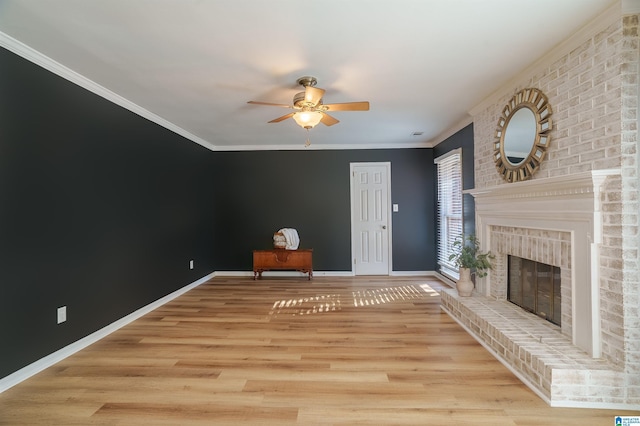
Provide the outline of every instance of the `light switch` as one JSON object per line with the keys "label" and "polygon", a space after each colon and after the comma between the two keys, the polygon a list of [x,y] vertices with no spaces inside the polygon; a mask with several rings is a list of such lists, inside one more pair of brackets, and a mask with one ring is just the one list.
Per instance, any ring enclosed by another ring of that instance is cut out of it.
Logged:
{"label": "light switch", "polygon": [[397,212],[399,211],[399,207],[398,204],[393,204],[393,212]]}
{"label": "light switch", "polygon": [[67,308],[66,306],[62,306],[62,307],[57,308],[57,323],[60,324],[67,321]]}

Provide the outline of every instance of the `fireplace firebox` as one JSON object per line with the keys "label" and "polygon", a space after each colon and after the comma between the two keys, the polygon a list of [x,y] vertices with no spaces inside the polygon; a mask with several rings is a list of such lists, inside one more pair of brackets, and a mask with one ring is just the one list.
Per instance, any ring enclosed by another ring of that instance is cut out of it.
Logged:
{"label": "fireplace firebox", "polygon": [[561,271],[558,267],[511,255],[508,258],[508,276],[507,299],[522,308],[539,316],[556,325],[561,326]]}

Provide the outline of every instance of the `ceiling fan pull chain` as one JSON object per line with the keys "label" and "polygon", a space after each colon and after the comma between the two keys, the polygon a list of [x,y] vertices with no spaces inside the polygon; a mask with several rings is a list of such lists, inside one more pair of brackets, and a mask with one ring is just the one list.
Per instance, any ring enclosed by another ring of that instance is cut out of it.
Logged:
{"label": "ceiling fan pull chain", "polygon": [[307,133],[307,139],[305,143],[305,148],[310,146],[311,144],[309,133],[309,128],[306,129]]}

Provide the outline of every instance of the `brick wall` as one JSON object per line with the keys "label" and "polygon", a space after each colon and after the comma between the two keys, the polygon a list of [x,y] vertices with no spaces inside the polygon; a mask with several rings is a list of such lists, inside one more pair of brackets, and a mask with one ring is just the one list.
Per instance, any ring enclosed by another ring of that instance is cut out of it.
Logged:
{"label": "brick wall", "polygon": [[490,250],[496,255],[498,262],[494,262],[490,295],[499,300],[505,300],[507,296],[507,255],[512,255],[561,268],[561,303],[562,307],[561,328],[562,333],[567,336],[572,336],[572,296],[571,249],[571,236],[569,232],[555,231],[548,231],[535,229],[515,228],[507,226],[491,226]]}
{"label": "brick wall", "polygon": [[[633,78],[622,75],[622,70],[633,69],[630,65],[625,66],[621,61],[623,49],[628,43],[623,36],[623,26],[621,21],[581,43],[566,55],[548,65],[508,93],[474,119],[474,129],[476,165],[476,187],[506,184],[496,171],[492,156],[492,144],[499,117],[504,106],[516,92],[526,87],[540,88],[548,98],[553,111],[553,129],[547,157],[533,179],[565,175],[586,171],[622,167],[622,82]],[[601,295],[604,308],[611,308],[616,302],[620,310],[622,305],[622,269],[611,268],[613,260],[608,255],[620,257],[622,238],[622,231],[620,226],[623,191],[619,185],[610,184],[606,191],[609,211],[606,216],[605,238],[601,248],[603,255],[601,266],[603,274]],[[622,313],[614,316],[609,310],[603,317],[604,356],[619,364],[623,359],[624,335],[622,325]],[[630,122],[624,125],[635,129],[634,124]]]}
{"label": "brick wall", "polygon": [[569,53],[542,66],[533,74],[524,77],[505,93],[481,111],[474,112],[475,168],[475,183],[477,189],[506,184],[496,171],[493,159],[493,145],[497,123],[504,107],[514,94],[526,87],[538,88],[546,95],[553,110],[553,128],[547,156],[533,179],[574,174],[578,172],[613,168],[621,168],[621,177],[607,179],[602,192],[604,230],[600,261],[601,278],[600,285],[603,356],[616,365],[622,365],[626,373],[626,401],[640,401],[640,263],[638,259],[640,242],[640,204],[638,200],[639,181],[638,110],[640,87],[640,56],[639,15],[624,16],[603,30],[576,45]]}
{"label": "brick wall", "polygon": [[514,94],[527,87],[538,88],[547,96],[553,111],[553,128],[550,147],[547,151],[547,156],[534,178],[541,178],[571,174],[596,169],[619,168],[621,164],[621,87],[622,83],[620,58],[623,44],[621,24],[615,24],[581,44],[567,55],[550,64],[540,71],[522,82],[496,101],[494,105],[474,117],[475,159],[475,180],[476,188],[505,184],[496,171],[493,155],[493,144],[498,121],[504,107]]}
{"label": "brick wall", "polygon": [[639,179],[638,120],[638,107],[640,88],[640,54],[639,15],[623,17],[623,33],[621,77],[622,85],[621,150],[622,186],[621,193],[622,275],[621,285],[622,285],[624,329],[624,342],[625,370],[634,378],[629,385],[629,394],[640,400],[640,270],[639,253],[640,205],[638,201]]}

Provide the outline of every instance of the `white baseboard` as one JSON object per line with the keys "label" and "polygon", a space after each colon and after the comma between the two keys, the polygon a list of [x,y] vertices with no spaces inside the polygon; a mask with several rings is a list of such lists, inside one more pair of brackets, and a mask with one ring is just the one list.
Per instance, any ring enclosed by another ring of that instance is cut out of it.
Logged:
{"label": "white baseboard", "polygon": [[[313,270],[313,277],[354,277],[355,275],[353,271],[317,271]],[[389,276],[434,276],[439,277],[438,273],[434,271],[392,271]],[[307,277],[307,274],[295,271],[264,271],[262,276],[283,277]],[[253,271],[216,271],[216,277],[253,277]]]}
{"label": "white baseboard", "polygon": [[[214,277],[253,277],[253,271],[216,271],[168,295],[149,304],[77,341],[42,358],[1,379],[0,380],[0,393],[12,387],[77,352],[96,342],[122,327],[145,315],[163,305]],[[432,271],[393,271],[390,276],[434,276],[446,280],[437,273]],[[314,277],[354,277],[353,271],[314,271]],[[297,277],[304,277],[308,275],[295,271],[267,271],[262,274],[268,276]]]}
{"label": "white baseboard", "polygon": [[[279,271],[276,270],[272,271],[264,271],[262,276],[269,277],[267,276],[276,277],[307,277],[309,274],[295,271]],[[317,271],[313,270],[313,277],[324,277],[328,276],[339,277],[351,277],[355,275],[350,271]],[[253,277],[253,271],[216,271],[216,277]]]}
{"label": "white baseboard", "polygon": [[83,338],[60,349],[32,363],[1,379],[0,380],[0,393],[12,387],[64,359],[70,356],[105,337],[115,331],[194,288],[216,276],[214,272],[149,304]]}
{"label": "white baseboard", "polygon": [[253,272],[251,271],[216,271],[216,277],[253,277]]}
{"label": "white baseboard", "polygon": [[434,276],[436,275],[435,271],[392,271],[390,275],[391,276]]}
{"label": "white baseboard", "polygon": [[318,276],[325,277],[353,277],[354,273],[351,271],[314,271],[313,273],[314,277]]}

